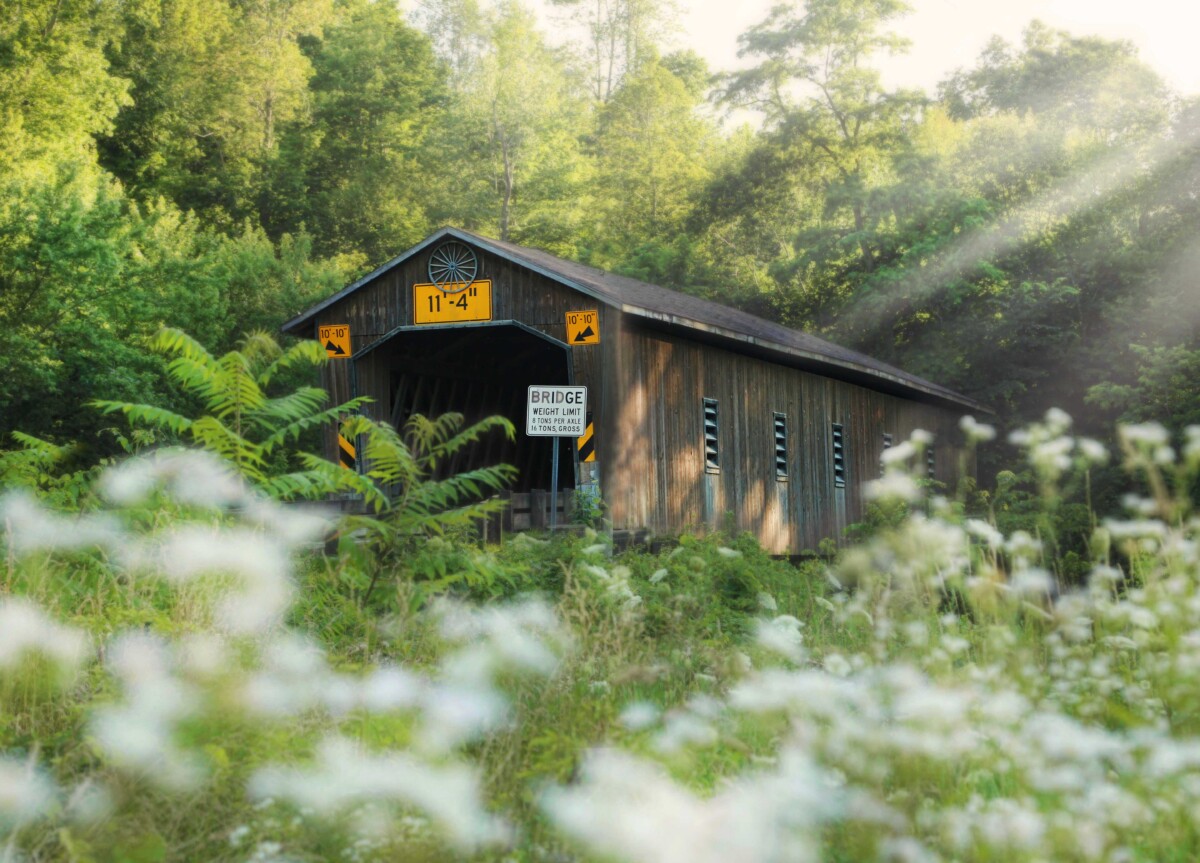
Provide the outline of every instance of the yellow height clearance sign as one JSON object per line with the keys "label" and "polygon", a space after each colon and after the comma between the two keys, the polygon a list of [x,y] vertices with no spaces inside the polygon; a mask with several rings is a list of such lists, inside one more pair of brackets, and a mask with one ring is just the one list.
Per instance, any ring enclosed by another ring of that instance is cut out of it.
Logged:
{"label": "yellow height clearance sign", "polygon": [[325,324],[318,327],[318,337],[320,342],[325,348],[329,357],[334,358],[348,358],[352,355],[351,344],[351,334],[349,324]]}
{"label": "yellow height clearance sign", "polygon": [[569,345],[590,345],[599,344],[600,340],[598,310],[570,311],[565,314],[567,341]]}
{"label": "yellow height clearance sign", "polygon": [[414,284],[413,289],[413,321],[415,325],[480,321],[490,321],[492,317],[492,280],[478,280],[465,284],[447,285],[445,291],[434,284]]}

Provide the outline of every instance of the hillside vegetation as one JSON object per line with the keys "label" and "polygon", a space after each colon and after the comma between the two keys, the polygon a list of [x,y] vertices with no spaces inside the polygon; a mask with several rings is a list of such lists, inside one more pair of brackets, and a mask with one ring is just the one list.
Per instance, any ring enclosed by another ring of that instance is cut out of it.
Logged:
{"label": "hillside vegetation", "polygon": [[[1194,381],[1198,367],[1195,235],[1200,231],[1200,149],[1196,100],[1172,92],[1129,44],[1059,32],[1033,21],[1018,45],[994,40],[972,66],[949,73],[934,93],[888,89],[873,65],[886,53],[907,50],[893,31],[909,7],[901,0],[815,0],[782,6],[739,37],[746,68],[733,74],[711,69],[691,51],[671,50],[673,7],[667,0],[554,1],[550,13],[566,44],[554,49],[533,13],[516,0],[421,0],[405,16],[391,0],[20,0],[0,13],[0,447],[15,430],[108,456],[121,448],[102,418],[82,407],[91,399],[183,404],[162,381],[152,342],[162,325],[185,330],[214,354],[229,350],[249,331],[268,330],[444,225],[453,224],[729,303],[792,326],[805,327],[963,392],[992,407],[1006,433],[1060,406],[1091,436],[1107,437],[1117,421],[1160,420],[1176,433],[1200,419]],[[989,478],[1009,456],[1001,447],[983,463]],[[1121,482],[1097,477],[1106,508]],[[729,111],[757,125],[734,127]]]}
{"label": "hillside vegetation", "polygon": [[[153,863],[160,861],[745,861],[1188,861],[1200,858],[1200,407],[1196,236],[1200,236],[1200,105],[1170,90],[1129,45],[1029,26],[1019,46],[996,41],[931,94],[886,89],[871,63],[903,46],[893,33],[903,0],[813,0],[779,7],[740,37],[746,68],[728,75],[669,45],[667,0],[551,1],[574,40],[556,50],[519,0],[424,0],[406,16],[392,0],[18,0],[0,9],[0,862]],[[324,353],[314,341],[279,345],[267,332],[443,224],[454,224],[725,302],[864,350],[994,406],[997,416],[961,423],[980,460],[979,482],[948,490],[924,480],[923,433],[888,449],[868,519],[797,565],[770,558],[745,535],[660,537],[662,548],[613,551],[599,510],[573,534],[477,539],[514,469],[498,464],[448,478],[438,469],[485,434],[514,434],[510,418],[414,417],[402,430],[371,422],[313,385]],[[367,470],[349,471],[310,454],[332,423],[361,442]],[[332,495],[361,499],[365,512],[339,519],[314,503]],[[732,129],[726,113],[751,111],[757,125]]]}
{"label": "hillside vegetation", "polygon": [[[516,538],[485,548],[455,528],[456,518],[427,520],[419,543],[373,578],[378,538],[345,539],[332,557],[319,549],[332,524],[315,510],[281,506],[245,484],[226,461],[203,452],[162,449],[83,478],[76,511],[62,510],[62,486],[34,491],[45,473],[25,471],[29,490],[6,495],[0,592],[0,828],[5,860],[599,860],[660,861],[891,860],[1186,860],[1195,857],[1200,701],[1200,523],[1184,490],[1200,476],[1200,430],[1191,429],[1178,454],[1160,425],[1123,427],[1123,463],[1148,490],[1125,501],[1129,517],[1102,521],[1090,532],[1084,580],[1065,586],[1045,540],[963,515],[960,502],[921,492],[920,436],[889,451],[887,475],[869,488],[880,510],[871,535],[834,558],[796,566],[768,558],[748,537],[683,537],[668,550],[613,553],[602,535]],[[1109,458],[1103,447],[1071,435],[1059,411],[1023,435],[1046,496],[1035,514],[1048,531],[1060,487]],[[990,427],[966,424],[972,439],[989,438]]]}

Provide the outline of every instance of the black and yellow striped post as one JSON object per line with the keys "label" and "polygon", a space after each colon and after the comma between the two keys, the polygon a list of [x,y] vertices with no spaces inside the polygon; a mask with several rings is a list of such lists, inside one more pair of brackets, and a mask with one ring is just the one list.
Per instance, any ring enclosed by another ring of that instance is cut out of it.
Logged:
{"label": "black and yellow striped post", "polygon": [[588,411],[586,417],[586,426],[584,434],[577,438],[577,449],[578,461],[581,463],[595,462],[595,451],[594,430],[592,412]]}
{"label": "black and yellow striped post", "polygon": [[342,435],[339,430],[338,437],[339,463],[344,468],[351,470],[357,470],[356,447],[352,442]]}

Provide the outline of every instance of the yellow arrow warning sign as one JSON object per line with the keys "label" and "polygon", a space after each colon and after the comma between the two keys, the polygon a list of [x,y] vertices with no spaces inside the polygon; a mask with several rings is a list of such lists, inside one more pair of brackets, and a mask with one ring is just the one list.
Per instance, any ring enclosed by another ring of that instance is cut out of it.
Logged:
{"label": "yellow arrow warning sign", "polygon": [[567,341],[569,345],[592,345],[600,343],[599,318],[597,310],[567,312],[565,316],[566,321]]}
{"label": "yellow arrow warning sign", "polygon": [[318,326],[318,337],[320,342],[325,348],[329,357],[334,358],[349,358],[352,354],[350,328],[345,324],[329,324]]}

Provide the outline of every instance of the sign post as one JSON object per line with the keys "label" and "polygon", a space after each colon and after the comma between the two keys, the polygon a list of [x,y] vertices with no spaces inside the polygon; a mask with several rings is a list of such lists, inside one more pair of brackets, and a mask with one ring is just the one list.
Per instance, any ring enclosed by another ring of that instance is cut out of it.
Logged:
{"label": "sign post", "polygon": [[587,388],[583,386],[530,385],[527,392],[526,436],[548,436],[553,438],[553,448],[551,475],[552,497],[550,524],[552,531],[557,527],[557,517],[559,453],[558,437],[578,437],[586,431],[586,420]]}

